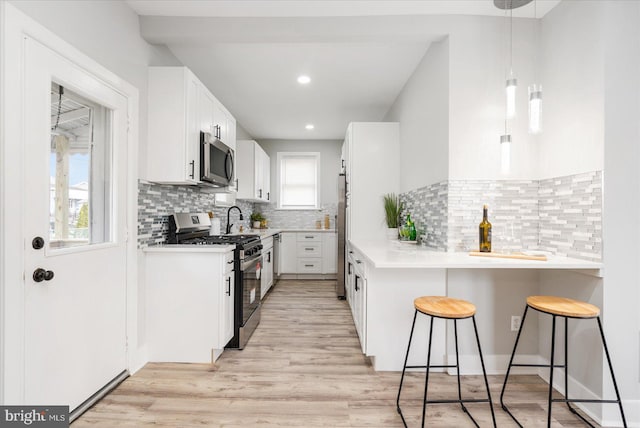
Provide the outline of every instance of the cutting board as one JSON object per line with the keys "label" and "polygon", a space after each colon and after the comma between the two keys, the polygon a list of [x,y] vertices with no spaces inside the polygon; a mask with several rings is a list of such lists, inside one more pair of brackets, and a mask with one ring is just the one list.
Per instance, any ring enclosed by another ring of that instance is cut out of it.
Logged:
{"label": "cutting board", "polygon": [[491,253],[473,251],[468,254],[472,256],[489,257],[496,258],[517,259],[526,260],[547,261],[547,257],[544,255],[528,255],[521,253],[497,253],[489,252]]}

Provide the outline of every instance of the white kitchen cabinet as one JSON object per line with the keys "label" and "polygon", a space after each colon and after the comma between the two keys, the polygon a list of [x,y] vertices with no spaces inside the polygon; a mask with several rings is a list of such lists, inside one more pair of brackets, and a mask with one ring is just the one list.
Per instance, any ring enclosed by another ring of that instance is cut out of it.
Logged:
{"label": "white kitchen cabinet", "polygon": [[149,67],[148,86],[148,133],[147,180],[162,183],[196,185],[199,181],[199,157],[200,133],[199,94],[203,92],[203,87],[195,75],[185,67]]}
{"label": "white kitchen cabinet", "polygon": [[[220,135],[223,142],[232,149],[236,148],[236,120],[194,74],[187,67],[150,67],[148,87],[148,132],[147,177],[149,181],[161,183],[195,185],[200,183],[200,131]],[[221,188],[210,188],[210,192],[235,192],[235,182],[232,186]],[[221,202],[229,198],[220,196]]]}
{"label": "white kitchen cabinet", "polygon": [[348,259],[347,273],[351,272],[350,277],[351,295],[349,301],[357,333],[360,340],[362,351],[366,353],[366,340],[367,306],[366,302],[367,286],[367,271],[366,266],[361,255],[351,249]]}
{"label": "white kitchen cabinet", "polygon": [[322,268],[322,274],[337,274],[337,233],[322,233],[322,259],[323,263]]}
{"label": "white kitchen cabinet", "polygon": [[283,232],[280,235],[281,239],[279,246],[278,263],[279,261],[279,274],[293,274],[297,273],[297,242],[297,234],[294,232]]}
{"label": "white kitchen cabinet", "polygon": [[224,347],[233,336],[234,314],[234,285],[233,258],[233,250],[198,248],[185,250],[175,249],[166,246],[162,248],[146,248],[146,282],[147,302],[146,321],[148,336],[149,360],[153,362],[177,362],[212,363],[223,351]]}
{"label": "white kitchen cabinet", "polygon": [[[354,122],[349,125],[345,138],[346,173],[348,197],[346,223],[347,239],[356,241],[365,240],[386,239],[386,226],[382,199],[384,194],[399,192],[399,178],[400,174],[399,165],[399,124],[394,122]],[[372,164],[380,167],[373,168]]]}
{"label": "white kitchen cabinet", "polygon": [[274,277],[274,254],[273,237],[271,236],[262,239],[263,250],[262,248],[263,263],[261,281],[261,298],[263,298],[272,286]]}
{"label": "white kitchen cabinet", "polygon": [[269,202],[271,199],[270,182],[270,158],[262,148],[254,140],[237,140],[236,145],[237,173],[238,183],[237,198],[257,202]]}
{"label": "white kitchen cabinet", "polygon": [[220,330],[219,339],[217,343],[216,349],[223,349],[229,341],[233,338],[234,332],[234,317],[235,311],[234,307],[235,291],[234,253],[233,250],[226,254],[224,267],[225,271],[223,287],[221,289],[221,306],[219,322]]}

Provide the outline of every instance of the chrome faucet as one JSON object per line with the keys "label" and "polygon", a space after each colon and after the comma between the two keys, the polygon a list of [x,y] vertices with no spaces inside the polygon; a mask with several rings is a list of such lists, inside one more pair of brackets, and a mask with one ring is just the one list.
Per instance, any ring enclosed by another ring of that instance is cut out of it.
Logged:
{"label": "chrome faucet", "polygon": [[229,222],[230,211],[234,208],[236,208],[239,212],[239,220],[243,220],[243,215],[241,209],[237,206],[232,206],[228,209],[227,214],[227,219],[226,234],[230,234],[231,232],[231,227],[234,225]]}

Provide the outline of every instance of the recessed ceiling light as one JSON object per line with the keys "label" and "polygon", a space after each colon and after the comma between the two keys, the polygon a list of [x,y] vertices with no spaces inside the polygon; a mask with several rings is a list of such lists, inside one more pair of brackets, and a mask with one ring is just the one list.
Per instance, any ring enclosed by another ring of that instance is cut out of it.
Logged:
{"label": "recessed ceiling light", "polygon": [[306,84],[310,83],[311,80],[309,76],[304,75],[300,75],[297,79],[298,83],[301,84],[306,85]]}
{"label": "recessed ceiling light", "polygon": [[307,124],[305,127],[305,129],[309,130],[313,130],[314,129],[314,125],[312,124]]}

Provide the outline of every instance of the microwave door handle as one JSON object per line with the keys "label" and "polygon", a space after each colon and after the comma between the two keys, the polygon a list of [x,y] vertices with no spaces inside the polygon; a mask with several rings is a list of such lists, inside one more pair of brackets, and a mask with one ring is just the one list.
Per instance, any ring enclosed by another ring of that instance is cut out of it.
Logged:
{"label": "microwave door handle", "polygon": [[210,145],[208,142],[204,142],[201,149],[202,150],[201,161],[201,179],[205,178],[210,170]]}
{"label": "microwave door handle", "polygon": [[228,151],[226,155],[225,164],[225,171],[227,180],[230,182],[232,181],[234,175],[233,156],[232,152]]}

